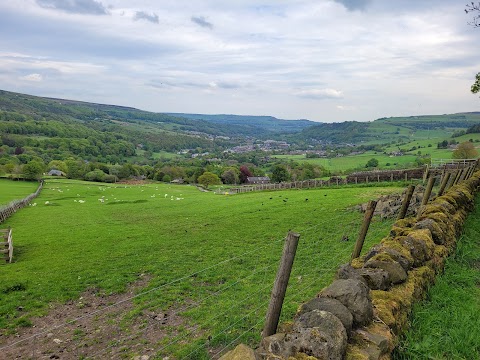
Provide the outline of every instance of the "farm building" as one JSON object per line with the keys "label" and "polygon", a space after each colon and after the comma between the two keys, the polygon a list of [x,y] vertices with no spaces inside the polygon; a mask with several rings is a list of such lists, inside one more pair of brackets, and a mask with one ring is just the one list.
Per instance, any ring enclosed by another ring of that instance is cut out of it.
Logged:
{"label": "farm building", "polygon": [[50,176],[65,176],[67,175],[63,172],[59,170],[53,169],[48,172],[49,177]]}
{"label": "farm building", "polygon": [[268,177],[247,177],[247,184],[266,184],[270,183],[270,178]]}

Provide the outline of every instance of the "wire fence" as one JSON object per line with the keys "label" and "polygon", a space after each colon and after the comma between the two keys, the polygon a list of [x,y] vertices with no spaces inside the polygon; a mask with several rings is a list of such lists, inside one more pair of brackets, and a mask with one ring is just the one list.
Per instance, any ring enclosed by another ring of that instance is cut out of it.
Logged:
{"label": "wire fence", "polygon": [[[110,297],[94,291],[87,292],[79,299],[68,304],[70,317],[67,321],[61,312],[55,313],[44,322],[24,331],[21,337],[11,337],[0,345],[0,355],[6,358],[22,358],[41,359],[46,357],[68,359],[132,358],[136,356],[153,356],[164,359],[216,359],[240,342],[255,345],[259,342],[269,300],[284,241],[281,237],[250,250],[218,261],[213,265],[176,278],[154,287],[148,288],[148,276],[140,280],[138,287],[145,290],[138,292],[133,289],[116,297]],[[282,312],[282,320],[291,319],[300,304],[310,299],[332,280],[336,268],[349,260],[362,222],[363,214],[350,211],[335,212],[327,219],[318,219],[316,224],[306,228],[294,230],[300,234],[300,240]],[[367,236],[365,249],[387,235],[393,221],[374,218]]]}

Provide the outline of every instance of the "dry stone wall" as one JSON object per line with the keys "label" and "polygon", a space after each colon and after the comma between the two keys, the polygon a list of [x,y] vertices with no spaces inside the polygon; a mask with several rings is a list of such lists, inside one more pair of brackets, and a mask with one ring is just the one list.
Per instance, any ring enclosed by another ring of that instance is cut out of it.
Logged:
{"label": "dry stone wall", "polygon": [[243,351],[242,359],[270,360],[277,359],[307,359],[311,360],[320,359],[374,360],[389,359],[399,336],[406,328],[413,304],[424,297],[427,289],[434,281],[436,275],[443,269],[446,258],[454,249],[468,212],[472,210],[475,195],[480,188],[480,170],[470,178],[452,187],[443,195],[436,198],[420,210],[417,216],[397,221],[392,227],[390,233],[363,256],[339,267],[335,279],[331,285],[320,291],[317,297],[302,305],[291,323],[283,324],[276,334],[265,338],[255,351],[246,351],[244,346],[224,355],[221,359],[226,360],[239,358],[231,355]]}

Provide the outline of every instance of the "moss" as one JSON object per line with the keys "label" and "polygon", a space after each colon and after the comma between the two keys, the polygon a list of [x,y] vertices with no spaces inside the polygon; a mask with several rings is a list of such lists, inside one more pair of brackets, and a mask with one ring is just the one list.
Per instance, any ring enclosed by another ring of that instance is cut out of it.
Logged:
{"label": "moss", "polygon": [[396,262],[390,254],[385,252],[382,252],[375,255],[370,259],[369,258],[369,262],[374,261],[394,262]]}
{"label": "moss", "polygon": [[456,210],[457,210],[455,206],[454,206],[449,202],[443,197],[443,196],[436,199],[431,204],[440,208],[442,212],[447,213],[452,215],[455,214]]}
{"label": "moss", "polygon": [[446,246],[442,245],[439,245],[435,247],[434,255],[431,260],[427,261],[425,265],[429,267],[438,274],[442,272],[444,267],[447,256],[450,254],[451,250]]}
{"label": "moss", "polygon": [[410,252],[397,241],[393,238],[386,238],[381,241],[381,243],[385,248],[389,248],[398,252],[399,253],[412,264],[414,263],[413,258]]}
{"label": "moss", "polygon": [[293,357],[289,357],[288,360],[319,360],[316,357],[310,356],[303,353],[298,353]]}
{"label": "moss", "polygon": [[442,222],[438,222],[428,218],[421,221],[419,221],[415,227],[417,229],[426,229],[430,230],[432,237],[433,241],[437,244],[443,244],[445,241],[446,232],[447,226]]}
{"label": "moss", "polygon": [[408,237],[416,240],[419,241],[423,242],[426,248],[426,253],[429,258],[431,258],[435,249],[436,244],[434,243],[431,231],[428,229],[419,229],[411,232]]}
{"label": "moss", "polygon": [[434,203],[429,203],[431,204],[426,205],[423,207],[421,217],[425,217],[427,214],[434,213],[444,213],[444,208],[441,208],[443,207],[439,205]]}
{"label": "moss", "polygon": [[397,335],[408,326],[408,316],[411,311],[414,302],[423,298],[426,294],[426,290],[434,280],[435,272],[427,266],[424,266],[410,271],[407,281],[402,284],[395,286],[388,291],[374,290],[371,291],[372,302],[375,308],[376,315]]}
{"label": "moss", "polygon": [[400,236],[404,236],[408,234],[408,233],[415,223],[415,219],[413,218],[407,218],[405,219],[397,220],[393,225],[391,229],[390,234],[391,237]]}
{"label": "moss", "polygon": [[345,356],[345,360],[369,360],[370,358],[369,354],[365,352],[362,348],[356,345],[348,344]]}
{"label": "moss", "polygon": [[371,290],[370,293],[372,299],[372,303],[374,307],[374,314],[386,325],[392,330],[396,329],[396,317],[399,313],[401,307],[397,300],[393,297],[389,291],[375,290]]}
{"label": "moss", "polygon": [[[293,330],[294,321],[287,321],[286,322],[282,322],[278,327],[277,329],[277,333],[291,333]],[[300,308],[299,309],[300,311]]]}
{"label": "moss", "polygon": [[373,346],[377,347],[383,353],[388,353],[392,352],[395,346],[396,339],[388,326],[382,323],[378,322],[374,322],[367,326],[361,328],[354,331],[349,339],[349,344],[356,346],[361,349],[365,349]]}
{"label": "moss", "polygon": [[358,269],[362,268],[364,266],[365,262],[363,255],[362,257],[357,258],[352,260],[350,264],[353,268]]}

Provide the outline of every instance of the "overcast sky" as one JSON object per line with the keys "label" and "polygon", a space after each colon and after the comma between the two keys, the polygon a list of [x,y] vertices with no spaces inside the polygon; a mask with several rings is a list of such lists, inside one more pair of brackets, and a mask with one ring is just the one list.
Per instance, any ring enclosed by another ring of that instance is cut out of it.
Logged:
{"label": "overcast sky", "polygon": [[469,91],[480,66],[478,48],[480,29],[467,25],[473,16],[464,12],[466,1],[450,0],[284,0],[0,0],[0,89],[30,94],[128,106],[156,112],[177,112],[219,114],[270,115],[286,119],[307,119],[326,122],[351,120],[370,121],[380,117],[480,111],[480,98]]}

